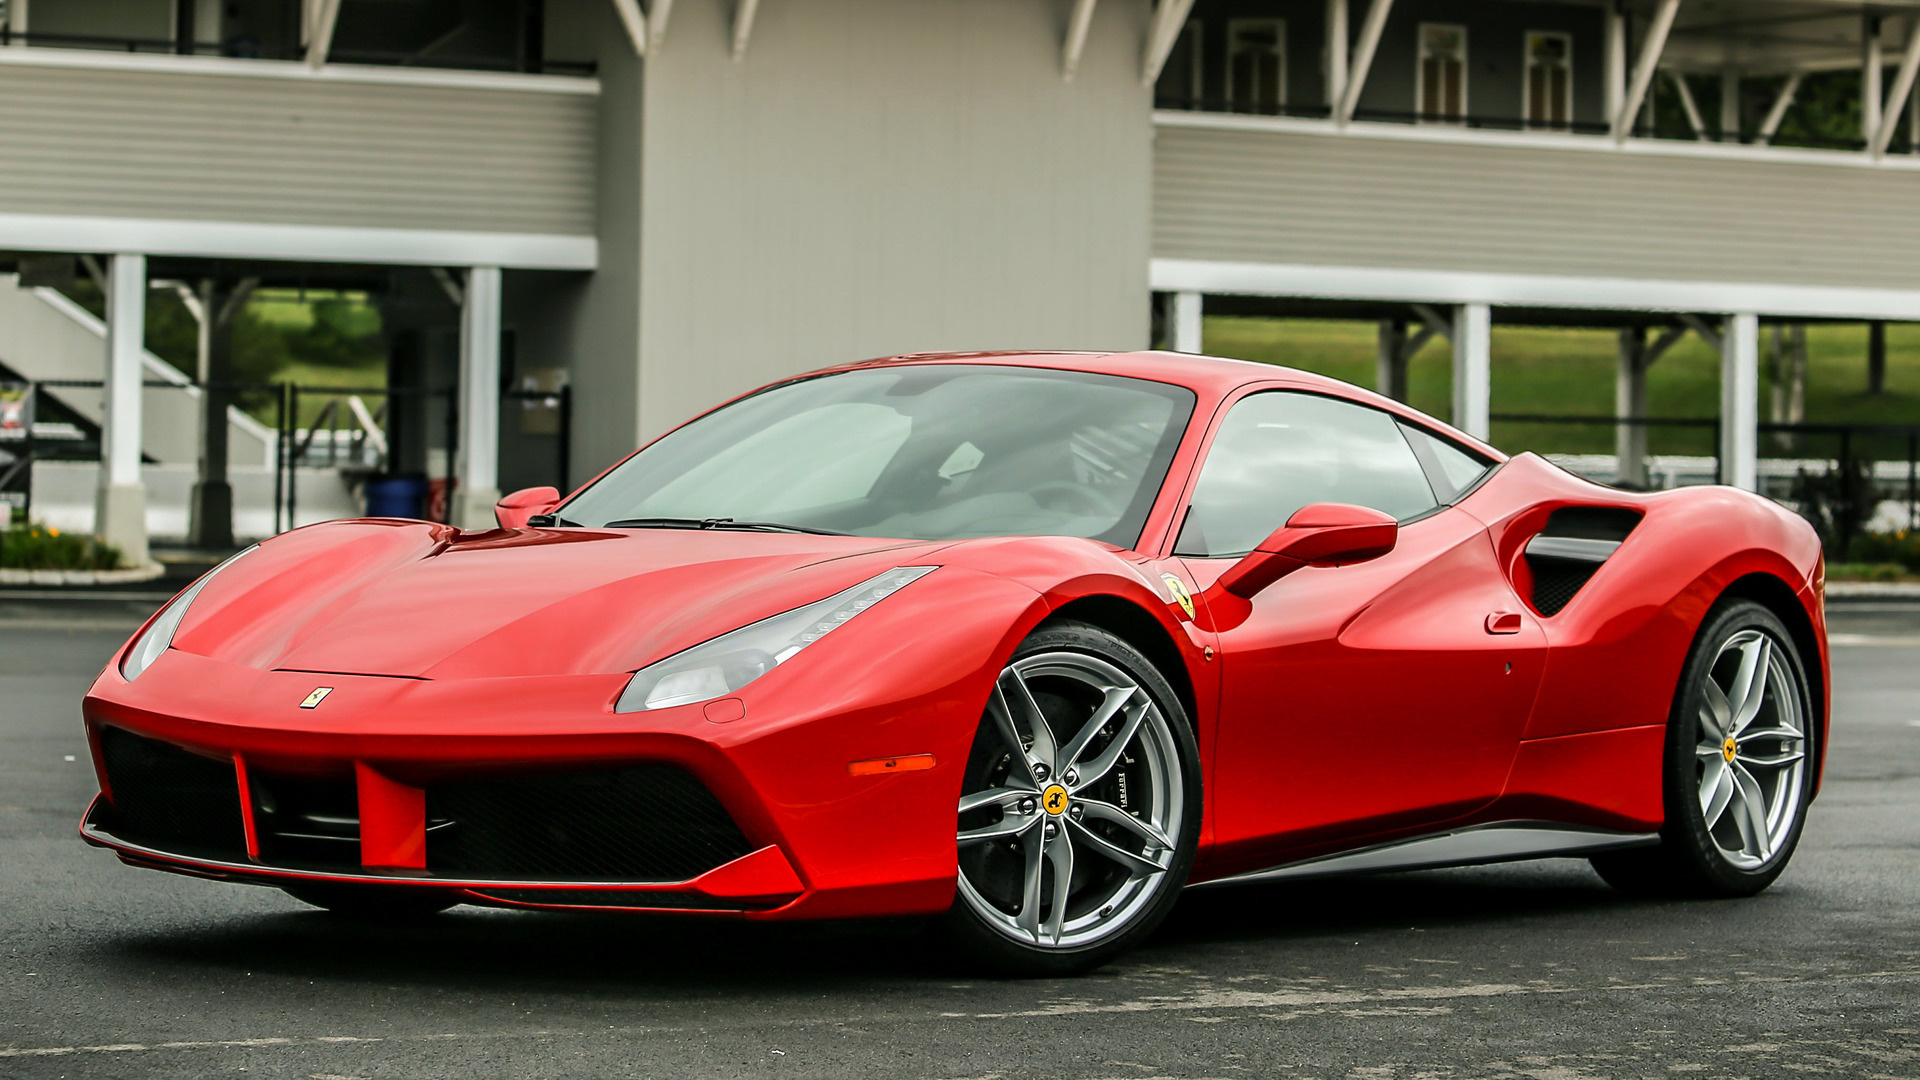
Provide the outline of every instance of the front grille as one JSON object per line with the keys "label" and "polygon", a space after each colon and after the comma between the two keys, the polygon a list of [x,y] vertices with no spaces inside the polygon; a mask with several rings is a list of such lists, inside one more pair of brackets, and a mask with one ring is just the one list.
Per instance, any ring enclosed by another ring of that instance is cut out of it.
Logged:
{"label": "front grille", "polygon": [[210,758],[163,742],[111,727],[100,730],[100,745],[111,796],[111,812],[106,823],[109,832],[129,842],[165,852],[230,861],[246,859],[246,844],[236,772],[231,758]]}
{"label": "front grille", "polygon": [[445,823],[427,833],[427,865],[432,873],[494,879],[659,882],[685,881],[750,852],[747,840],[721,804],[699,780],[676,766],[648,765],[613,771],[570,773],[437,785],[426,790],[428,820]]}
{"label": "front grille", "polygon": [[302,868],[357,871],[361,868],[360,829],[356,784],[351,780],[320,780],[263,774],[250,769],[249,776],[261,861],[270,865]]}

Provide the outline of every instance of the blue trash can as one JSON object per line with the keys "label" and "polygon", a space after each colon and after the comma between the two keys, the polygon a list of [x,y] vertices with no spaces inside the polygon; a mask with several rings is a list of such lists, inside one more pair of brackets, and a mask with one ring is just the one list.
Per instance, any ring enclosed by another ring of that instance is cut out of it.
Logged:
{"label": "blue trash can", "polygon": [[402,475],[369,478],[364,487],[367,517],[404,518],[417,519],[423,517],[427,483],[424,477]]}

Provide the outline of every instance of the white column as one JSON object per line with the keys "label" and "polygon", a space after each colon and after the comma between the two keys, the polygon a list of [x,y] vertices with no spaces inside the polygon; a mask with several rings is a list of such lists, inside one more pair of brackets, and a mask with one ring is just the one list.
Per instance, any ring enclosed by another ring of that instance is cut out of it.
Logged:
{"label": "white column", "polygon": [[498,488],[498,442],[501,311],[501,270],[497,267],[474,267],[468,272],[463,297],[460,342],[460,381],[458,393],[459,446],[454,499],[451,509],[452,523],[461,529],[482,530],[495,527],[493,509],[501,494]]}
{"label": "white column", "polygon": [[[1624,328],[1619,331],[1618,343],[1615,416],[1620,418],[1644,419],[1646,415],[1646,346],[1643,329]],[[1645,462],[1647,443],[1647,430],[1644,425],[1623,423],[1616,425],[1617,480],[1625,484],[1642,487],[1647,481]]]}
{"label": "white column", "polygon": [[1344,94],[1347,82],[1350,51],[1350,36],[1348,24],[1348,0],[1327,0],[1326,13],[1326,82],[1325,95],[1330,113],[1338,108]]}
{"label": "white column", "polygon": [[1197,292],[1177,292],[1172,297],[1171,347],[1173,351],[1198,354],[1203,351],[1203,295]]}
{"label": "white column", "polygon": [[1456,307],[1453,322],[1454,363],[1453,368],[1453,426],[1483,441],[1490,436],[1490,309],[1487,304],[1463,304]]}
{"label": "white column", "polygon": [[101,465],[96,496],[95,534],[120,549],[128,564],[144,565],[149,561],[141,458],[143,442],[143,364],[146,291],[146,256],[139,254],[116,254],[111,258],[107,286],[107,351],[104,378]]}
{"label": "white column", "polygon": [[1862,70],[1861,117],[1862,139],[1870,143],[1875,138],[1881,126],[1883,99],[1883,62],[1879,38],[1881,25],[1880,16],[1873,14],[1862,15]]}
{"label": "white column", "polygon": [[1755,314],[1736,314],[1729,316],[1722,332],[1721,421],[1720,453],[1722,482],[1736,487],[1757,491],[1757,441],[1759,368],[1758,355],[1758,320]]}

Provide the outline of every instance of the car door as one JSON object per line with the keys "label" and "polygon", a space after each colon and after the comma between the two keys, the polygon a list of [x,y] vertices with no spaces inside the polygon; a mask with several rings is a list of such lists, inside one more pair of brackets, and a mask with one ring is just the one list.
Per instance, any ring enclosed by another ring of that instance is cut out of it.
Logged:
{"label": "car door", "polygon": [[1319,394],[1277,390],[1249,394],[1226,411],[1200,471],[1175,548],[1203,593],[1242,555],[1306,503],[1343,502],[1380,509],[1402,522],[1396,549],[1381,558],[1346,566],[1303,568],[1257,594],[1237,621],[1216,620],[1222,668],[1215,779],[1215,856],[1229,873],[1273,864],[1324,845],[1459,817],[1499,795],[1525,724],[1544,661],[1544,636],[1497,566],[1484,524],[1447,505],[1491,466],[1472,452],[1371,406]]}

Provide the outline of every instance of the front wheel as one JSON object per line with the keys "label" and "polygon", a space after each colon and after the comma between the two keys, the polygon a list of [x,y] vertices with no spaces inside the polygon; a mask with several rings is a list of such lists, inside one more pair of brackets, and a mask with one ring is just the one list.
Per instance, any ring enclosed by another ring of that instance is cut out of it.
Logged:
{"label": "front wheel", "polygon": [[1591,859],[1596,870],[1612,885],[1630,892],[1725,897],[1756,895],[1783,872],[1801,833],[1813,791],[1817,725],[1802,659],[1786,627],[1768,609],[1747,600],[1720,605],[1710,614],[1690,653],[1669,725],[1665,769],[1666,820],[1658,847],[1610,853]]}
{"label": "front wheel", "polygon": [[967,763],[958,806],[958,879],[956,900],[943,925],[948,941],[967,961],[1015,975],[1065,975],[1093,968],[1142,940],[1166,917],[1185,882],[1196,850],[1200,824],[1201,785],[1194,731],[1176,694],[1149,661],[1121,638],[1088,624],[1064,623],[1042,628],[1022,644],[996,682]]}

